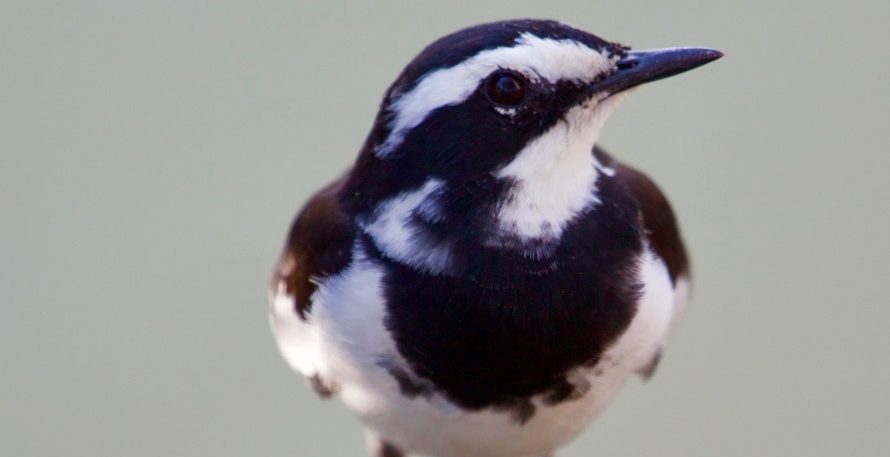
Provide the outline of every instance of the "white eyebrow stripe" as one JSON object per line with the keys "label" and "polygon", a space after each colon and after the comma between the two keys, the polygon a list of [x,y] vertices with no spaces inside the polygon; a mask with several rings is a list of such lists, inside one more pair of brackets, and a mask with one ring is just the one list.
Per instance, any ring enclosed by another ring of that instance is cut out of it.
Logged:
{"label": "white eyebrow stripe", "polygon": [[498,68],[509,68],[523,73],[531,79],[542,78],[550,82],[565,80],[589,82],[605,71],[614,67],[617,57],[602,53],[574,40],[559,40],[538,37],[526,32],[518,38],[514,46],[484,50],[454,66],[433,71],[424,76],[413,89],[399,96],[388,108],[395,114],[390,126],[390,135],[376,149],[376,155],[380,158],[385,158],[400,144],[409,130],[417,126],[432,112],[440,107],[458,104],[470,97],[482,79]]}

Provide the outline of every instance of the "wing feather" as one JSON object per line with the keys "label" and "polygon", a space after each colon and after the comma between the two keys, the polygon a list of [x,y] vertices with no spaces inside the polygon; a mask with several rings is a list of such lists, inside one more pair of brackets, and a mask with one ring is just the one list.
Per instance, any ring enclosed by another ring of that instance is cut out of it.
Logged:
{"label": "wing feather", "polygon": [[350,261],[355,229],[353,222],[342,209],[339,202],[338,194],[345,180],[345,176],[315,194],[294,220],[288,238],[273,279],[273,289],[283,283],[286,294],[294,298],[294,311],[305,321],[311,310],[311,296],[317,288],[319,280],[337,273],[347,266]]}
{"label": "wing feather", "polygon": [[614,178],[620,181],[630,192],[638,202],[648,243],[651,248],[665,263],[671,278],[671,282],[675,285],[680,278],[689,278],[689,261],[674,213],[667,199],[655,183],[643,173],[614,159],[600,148],[596,146],[594,153],[599,161],[605,166],[615,170]]}
{"label": "wing feather", "polygon": [[655,348],[650,361],[638,371],[646,380],[652,376],[659,362],[667,339],[682,315],[688,298],[690,279],[689,259],[672,209],[667,199],[655,183],[643,173],[614,159],[597,146],[594,150],[595,156],[602,165],[615,171],[612,177],[622,183],[638,203],[647,244],[655,255],[665,264],[673,294],[664,306],[671,306],[669,323],[659,347]]}

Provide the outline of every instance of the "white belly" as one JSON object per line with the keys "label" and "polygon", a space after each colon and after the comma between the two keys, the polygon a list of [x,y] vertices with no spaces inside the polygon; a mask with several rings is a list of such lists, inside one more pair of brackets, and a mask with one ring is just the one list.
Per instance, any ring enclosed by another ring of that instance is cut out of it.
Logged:
{"label": "white belly", "polygon": [[293,299],[279,292],[272,300],[272,326],[282,353],[294,369],[307,376],[318,374],[338,384],[343,401],[367,427],[407,452],[440,457],[463,457],[477,455],[492,457],[540,457],[547,455],[573,438],[601,413],[630,374],[646,365],[663,343],[670,323],[674,305],[673,293],[663,261],[648,255],[639,274],[646,285],[637,314],[626,332],[604,355],[597,366],[574,373],[590,382],[590,389],[583,397],[549,406],[534,398],[535,413],[526,423],[518,423],[510,413],[488,409],[469,412],[456,407],[438,394],[408,397],[403,394],[393,376],[377,362],[387,357],[405,364],[384,326],[384,304],[381,294],[382,270],[361,252],[356,252],[353,263],[339,275],[323,282],[312,298],[313,304],[308,321],[301,321],[294,312]]}

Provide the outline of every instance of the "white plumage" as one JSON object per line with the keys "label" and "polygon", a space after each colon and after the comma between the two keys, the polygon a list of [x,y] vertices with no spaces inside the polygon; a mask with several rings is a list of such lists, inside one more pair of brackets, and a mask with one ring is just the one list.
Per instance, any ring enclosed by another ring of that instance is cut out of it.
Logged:
{"label": "white plumage", "polygon": [[587,382],[591,386],[582,398],[548,407],[540,398],[533,401],[538,411],[526,424],[519,424],[508,414],[490,409],[467,413],[438,395],[409,398],[403,395],[396,380],[377,363],[383,357],[401,359],[388,332],[384,327],[385,306],[381,293],[382,270],[356,246],[353,262],[343,273],[322,282],[313,297],[312,313],[306,322],[300,321],[293,312],[293,298],[284,294],[281,285],[272,298],[271,323],[281,352],[295,370],[308,377],[319,374],[328,379],[336,379],[342,400],[368,428],[402,446],[406,452],[441,457],[463,457],[475,455],[491,457],[540,457],[548,454],[573,438],[601,413],[631,374],[644,369],[664,344],[674,311],[683,305],[677,302],[664,263],[649,251],[640,260],[639,278],[644,287],[637,314],[628,329],[593,368],[579,370],[573,374],[577,382]]}

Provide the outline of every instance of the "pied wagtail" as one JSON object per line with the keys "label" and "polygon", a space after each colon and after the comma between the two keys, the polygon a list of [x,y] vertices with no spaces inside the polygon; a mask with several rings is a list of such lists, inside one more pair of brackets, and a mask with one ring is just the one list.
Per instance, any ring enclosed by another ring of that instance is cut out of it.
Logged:
{"label": "pied wagtail", "polygon": [[385,94],[378,115],[352,169],[311,198],[293,224],[271,286],[271,325],[283,357],[323,396],[338,394],[365,426],[373,455],[391,457],[412,453],[440,457],[546,457],[573,438],[601,413],[631,373],[650,377],[689,293],[688,261],[672,211],[658,187],[642,173],[614,159],[596,145],[603,124],[631,88],[680,73],[720,58],[721,52],[700,47],[637,51],[552,20],[513,20],[470,27],[436,40],[409,63]]}

